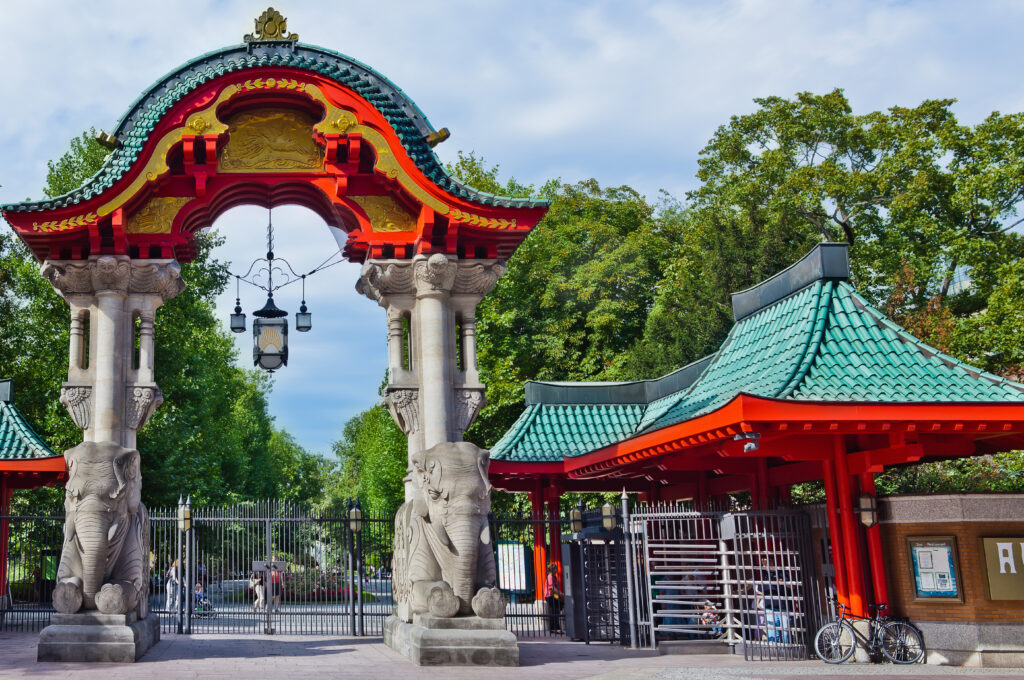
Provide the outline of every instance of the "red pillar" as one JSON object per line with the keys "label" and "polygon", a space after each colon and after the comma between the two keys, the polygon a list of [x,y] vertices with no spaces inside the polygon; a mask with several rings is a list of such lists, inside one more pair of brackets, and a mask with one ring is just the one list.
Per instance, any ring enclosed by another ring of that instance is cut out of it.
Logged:
{"label": "red pillar", "polygon": [[0,521],[0,595],[4,595],[9,591],[7,580],[8,554],[9,526],[9,520],[5,518],[10,514],[10,501],[12,493],[12,489],[8,488],[7,478],[4,474],[0,474],[0,516],[4,516]]}
{"label": "red pillar", "polygon": [[544,536],[544,517],[543,484],[539,477],[535,482],[535,488],[530,493],[532,510],[533,548],[533,557],[535,592],[535,599],[539,600],[544,598],[544,593],[546,582],[546,560]]}
{"label": "red pillar", "polygon": [[849,607],[849,600],[846,575],[847,570],[843,545],[838,506],[838,494],[836,487],[835,466],[833,460],[823,460],[822,465],[829,533],[834,571],[834,579],[837,598]]}
{"label": "red pillar", "polygon": [[780,503],[787,506],[792,504],[791,485],[785,484],[778,487],[777,486],[778,496]]}
{"label": "red pillar", "polygon": [[696,473],[697,485],[696,509],[701,510],[706,510],[708,505],[708,476],[706,471],[700,471]]}
{"label": "red pillar", "polygon": [[556,578],[561,590],[562,584],[562,560],[560,518],[560,498],[563,492],[556,484],[548,488],[547,505],[547,515],[550,534],[550,562],[556,566]]}
{"label": "red pillar", "polygon": [[[880,525],[876,523],[873,527],[866,529],[867,543],[876,605],[888,604],[889,600],[885,565],[882,554],[882,548],[880,530]],[[866,472],[861,474],[860,479],[862,493],[876,496],[874,473]]]}
{"label": "red pillar", "polygon": [[848,467],[845,443],[841,435],[835,438],[835,467],[840,515],[847,566],[847,577],[849,601],[851,613],[861,616],[867,616],[866,602],[863,575],[864,558],[862,554],[858,533],[858,522],[853,509],[852,479]]}

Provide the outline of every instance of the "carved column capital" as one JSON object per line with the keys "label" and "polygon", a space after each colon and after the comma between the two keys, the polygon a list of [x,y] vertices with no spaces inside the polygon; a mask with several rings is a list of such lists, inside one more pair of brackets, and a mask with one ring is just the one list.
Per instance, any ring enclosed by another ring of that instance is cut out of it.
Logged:
{"label": "carved column capital", "polygon": [[125,411],[125,424],[131,429],[136,430],[141,429],[159,406],[163,403],[162,391],[155,385],[130,385],[126,388]]}
{"label": "carved column capital", "polygon": [[184,290],[184,283],[181,279],[179,264],[173,260],[134,260],[122,255],[103,255],[90,257],[88,261],[60,260],[47,260],[42,266],[40,272],[62,296],[91,295],[107,292],[126,294],[159,295],[162,300],[170,299]]}
{"label": "carved column capital", "polygon": [[464,433],[475,419],[479,412],[486,404],[483,388],[455,388],[455,407],[454,424],[460,433]]}
{"label": "carved column capital", "polygon": [[419,430],[419,389],[414,387],[403,387],[399,388],[388,387],[382,402],[389,412],[400,429],[409,437]]}
{"label": "carved column capital", "polygon": [[458,269],[452,292],[456,294],[466,294],[482,296],[487,294],[493,287],[498,279],[507,272],[506,267],[498,261],[459,261]]}
{"label": "carved column capital", "polygon": [[386,299],[395,295],[410,295],[414,293],[412,262],[399,260],[395,261],[368,261],[363,265],[360,277],[356,284],[356,291],[386,307]]}
{"label": "carved column capital", "polygon": [[68,411],[74,423],[79,429],[86,430],[90,427],[92,418],[92,385],[86,384],[64,383],[61,388],[59,401]]}
{"label": "carved column capital", "polygon": [[444,294],[450,293],[455,283],[458,270],[458,264],[456,260],[451,260],[443,254],[436,253],[427,257],[418,255],[413,261],[413,270],[417,296]]}

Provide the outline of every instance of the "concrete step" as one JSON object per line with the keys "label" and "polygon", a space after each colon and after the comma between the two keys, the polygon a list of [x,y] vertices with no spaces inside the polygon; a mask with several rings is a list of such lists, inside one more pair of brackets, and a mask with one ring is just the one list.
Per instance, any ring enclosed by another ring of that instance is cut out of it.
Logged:
{"label": "concrete step", "polygon": [[657,648],[660,655],[704,654],[731,654],[730,646],[725,642],[721,640],[669,640],[659,642]]}

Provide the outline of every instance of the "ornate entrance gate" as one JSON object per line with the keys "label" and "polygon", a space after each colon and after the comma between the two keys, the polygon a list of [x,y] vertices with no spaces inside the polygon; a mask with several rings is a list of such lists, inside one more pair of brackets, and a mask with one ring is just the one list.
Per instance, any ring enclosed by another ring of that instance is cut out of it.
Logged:
{"label": "ornate entrance gate", "polygon": [[[503,263],[546,212],[548,202],[488,195],[460,183],[448,174],[431,148],[448,137],[447,129],[435,130],[414,102],[384,76],[343,54],[299,43],[281,15],[270,9],[257,20],[257,30],[238,45],[205,54],[167,75],[142,94],[103,142],[112,150],[100,170],[81,187],[57,198],[1,206],[3,216],[42,263],[42,273],[70,306],[70,361],[60,398],[83,433],[84,443],[69,453],[68,526],[92,527],[89,540],[65,542],[67,572],[59,573],[54,604],[68,615],[83,609],[144,619],[146,509],[142,506],[136,435],[164,398],[154,379],[156,309],[184,289],[179,264],[195,257],[194,235],[234,206],[297,204],[314,210],[335,233],[342,256],[363,266],[357,290],[386,308],[389,350],[385,404],[408,438],[409,458],[440,443],[459,442],[485,401],[476,363],[475,309],[505,270]],[[121,531],[104,540],[105,504],[126,515]],[[289,522],[270,525],[269,550]],[[242,518],[206,518],[224,528]]]}

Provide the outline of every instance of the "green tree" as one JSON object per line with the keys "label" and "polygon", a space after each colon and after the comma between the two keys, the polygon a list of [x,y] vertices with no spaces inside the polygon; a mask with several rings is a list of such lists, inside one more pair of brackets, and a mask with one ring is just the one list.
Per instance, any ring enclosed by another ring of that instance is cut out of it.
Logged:
{"label": "green tree", "polygon": [[[1024,243],[1012,229],[1019,224],[1017,209],[1022,197],[1024,116],[994,114],[974,127],[961,125],[950,110],[954,100],[926,101],[914,108],[893,107],[887,111],[855,115],[840,89],[824,95],[801,93],[792,99],[773,97],[756,100],[759,108],[720,127],[701,153],[698,176],[702,185],[689,195],[690,217],[678,257],[660,286],[644,335],[630,362],[660,373],[714,351],[732,324],[728,293],[745,288],[787,266],[819,240],[840,240],[849,242],[854,281],[865,295],[887,308],[899,321],[948,308],[950,315],[962,317],[984,308],[998,281],[1000,267],[1020,257]],[[954,277],[968,272],[971,286],[954,286]],[[918,317],[922,330],[939,326]],[[898,293],[899,305],[893,306],[892,293]]]}

